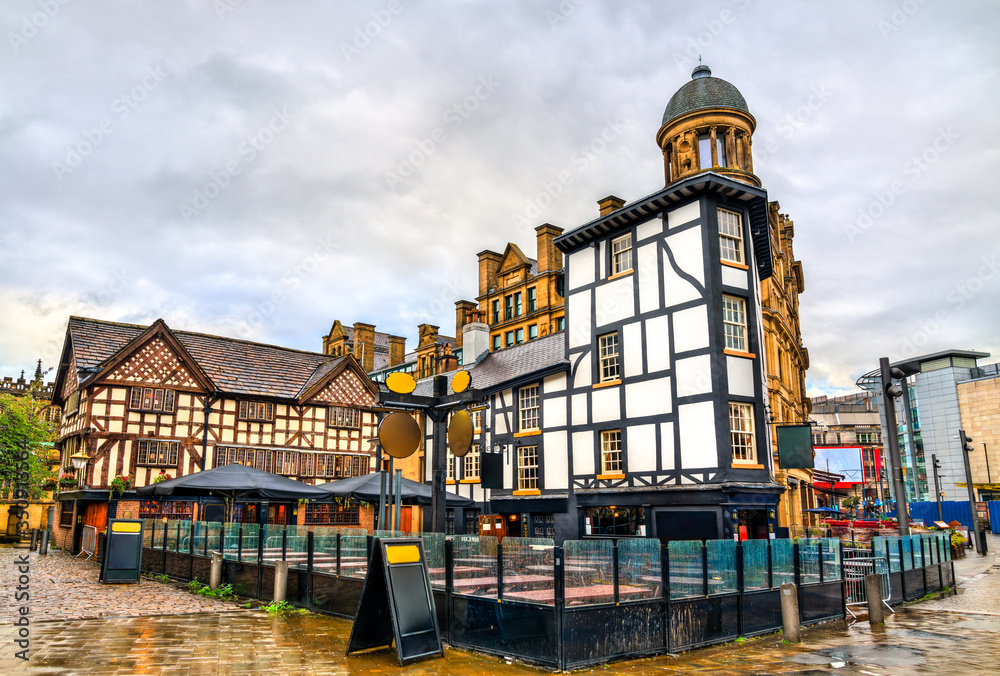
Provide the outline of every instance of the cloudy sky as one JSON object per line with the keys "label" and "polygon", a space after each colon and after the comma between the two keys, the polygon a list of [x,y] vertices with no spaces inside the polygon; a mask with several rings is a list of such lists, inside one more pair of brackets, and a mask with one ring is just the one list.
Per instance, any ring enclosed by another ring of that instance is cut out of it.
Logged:
{"label": "cloudy sky", "polygon": [[266,2],[259,0],[116,1],[4,0],[0,13],[0,376],[57,362],[69,314],[142,324],[162,316],[170,326],[318,351],[333,320],[370,322],[415,344],[416,325],[427,321],[453,332],[455,300],[476,296],[477,252],[515,242],[532,255],[535,226],[546,221],[570,229],[597,216],[596,200],[613,193],[630,202],[663,187],[662,160],[655,138],[665,105],[702,56],[715,74],[739,87],[758,122],[753,148],[757,175],[796,225],[795,252],[806,272],[801,311],[811,393],[845,391],[884,354],[896,358],[948,348],[974,348],[1000,355],[1000,231],[998,227],[1000,6],[987,0],[945,4],[943,0],[636,2],[581,0],[505,2]]}

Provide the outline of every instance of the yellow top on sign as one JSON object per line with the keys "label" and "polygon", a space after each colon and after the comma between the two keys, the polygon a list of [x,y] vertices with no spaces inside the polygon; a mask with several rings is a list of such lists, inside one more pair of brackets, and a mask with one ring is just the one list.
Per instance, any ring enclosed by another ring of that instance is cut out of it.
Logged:
{"label": "yellow top on sign", "polygon": [[456,372],[452,379],[451,385],[453,392],[458,393],[464,392],[468,388],[471,383],[471,375],[466,369]]}
{"label": "yellow top on sign", "polygon": [[387,546],[385,550],[387,560],[389,564],[413,563],[420,561],[420,555],[418,547],[414,545],[398,545],[394,546]]}
{"label": "yellow top on sign", "polygon": [[141,523],[128,523],[116,522],[112,524],[112,532],[131,533],[139,533],[141,528]]}

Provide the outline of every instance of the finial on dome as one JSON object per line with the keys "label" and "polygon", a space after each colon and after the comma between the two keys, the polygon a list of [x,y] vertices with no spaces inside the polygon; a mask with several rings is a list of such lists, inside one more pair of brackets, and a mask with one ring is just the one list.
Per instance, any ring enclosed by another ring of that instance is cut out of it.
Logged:
{"label": "finial on dome", "polygon": [[696,79],[711,76],[711,69],[706,65],[699,63],[699,65],[693,70],[692,75],[692,79]]}

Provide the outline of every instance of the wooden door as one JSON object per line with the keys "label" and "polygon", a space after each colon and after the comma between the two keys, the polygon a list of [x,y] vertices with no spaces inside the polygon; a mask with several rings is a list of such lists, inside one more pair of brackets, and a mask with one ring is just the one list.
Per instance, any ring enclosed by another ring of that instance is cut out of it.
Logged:
{"label": "wooden door", "polygon": [[401,506],[400,515],[400,522],[398,528],[400,530],[406,535],[410,534],[412,530],[412,506]]}
{"label": "wooden door", "polygon": [[95,527],[99,533],[106,531],[108,512],[108,504],[101,502],[90,502],[85,505],[83,513],[83,525]]}

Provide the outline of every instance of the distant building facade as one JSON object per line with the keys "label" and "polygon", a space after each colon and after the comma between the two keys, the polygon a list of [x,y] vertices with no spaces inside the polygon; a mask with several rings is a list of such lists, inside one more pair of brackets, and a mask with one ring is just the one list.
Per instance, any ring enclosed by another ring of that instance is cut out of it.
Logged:
{"label": "distant building facade", "polygon": [[[884,471],[883,460],[882,432],[877,403],[874,395],[868,391],[836,397],[819,396],[811,399],[812,410],[809,417],[812,424],[812,439],[814,447],[843,448],[860,448],[863,473],[863,478],[860,482],[851,477],[853,484],[850,488],[863,499],[866,507],[870,510],[880,507],[888,499],[887,477]],[[823,482],[821,489],[830,488]],[[819,464],[816,469],[825,470]]]}

